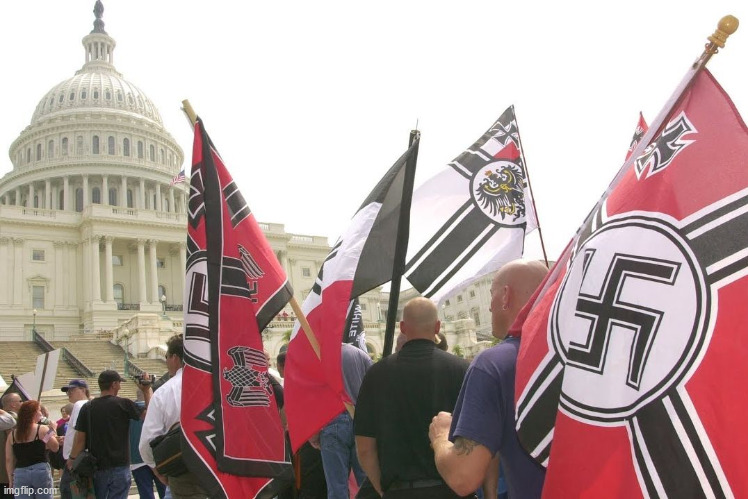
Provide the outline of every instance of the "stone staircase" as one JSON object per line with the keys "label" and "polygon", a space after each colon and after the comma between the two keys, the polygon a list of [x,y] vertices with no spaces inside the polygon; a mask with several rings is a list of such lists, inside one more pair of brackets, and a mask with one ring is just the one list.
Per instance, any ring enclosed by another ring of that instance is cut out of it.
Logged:
{"label": "stone staircase", "polygon": [[0,373],[7,384],[11,384],[11,374],[18,376],[35,370],[38,355],[45,353],[36,343],[28,341],[23,342],[15,341],[4,341],[0,343]]}

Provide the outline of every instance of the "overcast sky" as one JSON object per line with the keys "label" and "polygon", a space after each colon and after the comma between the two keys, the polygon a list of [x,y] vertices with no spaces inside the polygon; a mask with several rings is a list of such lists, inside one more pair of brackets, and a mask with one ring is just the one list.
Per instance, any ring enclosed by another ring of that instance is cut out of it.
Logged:
{"label": "overcast sky", "polygon": [[[422,133],[416,185],[431,176],[478,138],[509,105],[514,104],[549,258],[555,259],[622,164],[640,110],[652,121],[725,13],[734,14],[745,23],[708,66],[743,112],[748,114],[748,1],[631,0],[614,2],[550,1],[360,1],[104,0],[106,30],[117,42],[114,58],[117,69],[155,102],[167,128],[185,151],[187,172],[191,161],[192,133],[180,110],[182,99],[190,99],[259,221],[283,223],[290,232],[328,236],[332,244],[373,186],[407,146],[409,130],[417,124]],[[57,83],[73,76],[85,61],[81,38],[92,29],[94,0],[3,0],[0,4],[0,41],[3,72],[4,118],[0,123],[0,176],[11,170],[7,149],[29,123],[37,102]],[[537,237],[529,238],[526,256],[540,257]]]}

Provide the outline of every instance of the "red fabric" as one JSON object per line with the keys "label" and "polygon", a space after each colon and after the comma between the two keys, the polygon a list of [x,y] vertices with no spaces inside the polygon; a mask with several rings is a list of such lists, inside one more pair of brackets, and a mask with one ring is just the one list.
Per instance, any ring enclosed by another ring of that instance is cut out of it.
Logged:
{"label": "red fabric", "polygon": [[[567,409],[563,402],[577,395],[569,391],[574,379],[574,365],[558,362],[562,372],[561,398],[557,398],[555,422],[543,496],[549,498],[582,497],[638,497],[649,495],[645,483],[638,473],[635,445],[631,429],[650,424],[648,408],[658,402],[669,408],[669,400],[656,397],[683,398],[687,410],[691,402],[694,409],[689,415],[698,432],[703,427],[708,455],[713,451],[720,485],[728,496],[748,490],[745,420],[744,416],[748,411],[748,398],[741,396],[748,373],[748,345],[744,333],[748,324],[748,308],[744,305],[748,290],[748,279],[744,266],[730,269],[732,277],[710,283],[708,276],[719,274],[714,269],[704,268],[711,322],[704,326],[704,345],[665,395],[658,395],[621,421],[612,423],[596,422]],[[688,143],[661,172],[652,173],[650,163],[638,177],[633,166],[627,170],[605,201],[606,220],[622,220],[621,215],[658,217],[682,229],[686,246],[699,237],[684,228],[717,207],[732,212],[727,219],[741,215],[723,199],[743,198],[748,187],[748,131],[729,98],[708,72],[703,70],[664,123],[673,123],[683,112],[694,128],[677,140]],[[564,282],[574,263],[567,248],[525,321],[520,320],[522,339],[517,368],[516,383],[520,439],[524,442],[533,429],[522,425],[533,419],[518,409],[543,390],[533,391],[545,362],[560,351],[553,332],[559,319],[552,315],[571,281]],[[727,234],[728,240],[710,240],[698,250],[702,255],[732,244],[737,248],[716,263],[726,265],[745,256],[745,234]],[[617,350],[612,346],[607,355],[608,363],[628,364],[632,350]],[[675,475],[658,475],[665,487],[677,487],[678,471],[669,470]],[[603,250],[599,239],[594,254],[584,253],[584,247],[573,258],[596,258]],[[653,364],[645,364],[645,377],[659,368]],[[617,401],[618,392],[606,393],[607,399]],[[636,294],[626,295],[626,287],[618,294],[629,300]],[[656,455],[662,449],[653,445],[649,452]],[[685,439],[673,438],[674,446],[681,445]],[[668,293],[671,288],[662,286],[662,293]],[[679,272],[688,273],[688,268],[681,266]],[[687,330],[670,332],[688,335]],[[667,467],[661,466],[656,473],[662,473]],[[690,309],[683,304],[684,315]]]}
{"label": "red fabric", "polygon": [[[270,317],[275,316],[287,301],[288,286],[285,274],[252,214],[247,211],[236,217],[237,209],[247,206],[237,190],[228,202],[225,194],[233,181],[218,155],[210,146],[199,121],[195,128],[188,250],[189,250],[185,297],[186,326],[181,419],[183,434],[188,445],[185,458],[192,472],[196,473],[211,497],[254,497],[269,484],[270,478],[250,478],[280,476],[288,468],[288,476],[292,476],[291,464],[286,462],[284,433],[272,389],[267,388],[267,368],[257,316],[263,307]],[[193,263],[199,255],[207,255],[207,262],[201,266]],[[255,262],[251,269],[244,271],[241,262]],[[238,350],[251,356],[232,354]],[[267,309],[268,303],[276,303],[275,308]],[[205,155],[209,150],[213,161]]]}

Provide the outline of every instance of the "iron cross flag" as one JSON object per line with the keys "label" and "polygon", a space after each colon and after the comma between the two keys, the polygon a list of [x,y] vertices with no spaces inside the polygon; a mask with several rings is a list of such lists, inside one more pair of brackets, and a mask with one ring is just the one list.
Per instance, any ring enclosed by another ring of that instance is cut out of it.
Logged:
{"label": "iron cross flag", "polygon": [[668,112],[649,131],[642,144],[624,166],[615,183],[549,277],[523,326],[516,381],[518,434],[525,448],[547,468],[544,497],[730,497],[748,491],[748,434],[745,430],[748,398],[743,395],[748,377],[748,342],[744,339],[748,320],[748,192],[748,130],[728,96],[707,70],[698,72]]}
{"label": "iron cross flag", "polygon": [[411,228],[405,277],[420,293],[438,302],[477,277],[484,275],[521,256],[523,252],[525,235],[537,227],[526,171],[521,152],[521,145],[513,105],[472,145],[450,163],[446,168],[413,191],[411,214]]}
{"label": "iron cross flag", "polygon": [[285,274],[244,199],[209,139],[202,122],[196,122],[189,201],[188,252],[185,285],[185,353],[181,413],[184,460],[211,497],[235,498],[273,497],[282,481],[294,478],[285,443],[284,432],[270,381],[260,333],[293,295]]}

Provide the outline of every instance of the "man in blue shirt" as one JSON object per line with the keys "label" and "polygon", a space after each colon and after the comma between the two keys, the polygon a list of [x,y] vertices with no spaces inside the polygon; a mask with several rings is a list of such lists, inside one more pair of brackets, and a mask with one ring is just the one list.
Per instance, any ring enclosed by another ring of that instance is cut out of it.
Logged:
{"label": "man in blue shirt", "polygon": [[[505,474],[510,497],[533,498],[540,497],[546,469],[531,458],[520,445],[515,429],[515,414],[514,391],[516,362],[520,341],[519,336],[507,336],[514,321],[548,271],[542,263],[517,260],[501,268],[492,281],[491,294],[492,333],[501,343],[479,354],[472,362],[465,377],[453,414],[441,412],[432,420],[429,435],[434,450],[437,469],[448,485],[459,494],[466,494],[477,489],[489,478],[488,483],[497,483],[499,455]],[[492,497],[496,497],[496,490],[488,490]]]}

